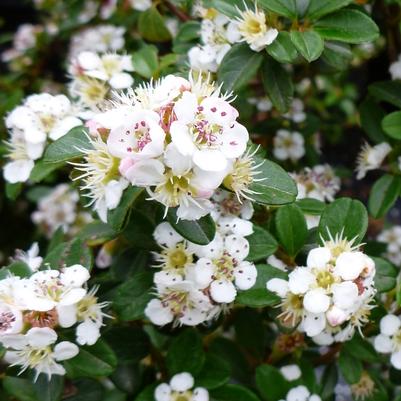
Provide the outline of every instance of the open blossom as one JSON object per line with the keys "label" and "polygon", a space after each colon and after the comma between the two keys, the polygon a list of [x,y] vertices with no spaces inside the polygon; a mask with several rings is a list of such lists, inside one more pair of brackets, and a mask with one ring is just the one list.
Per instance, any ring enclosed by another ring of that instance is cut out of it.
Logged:
{"label": "open blossom", "polygon": [[107,82],[112,89],[125,89],[130,87],[134,83],[132,76],[127,72],[132,72],[134,69],[132,63],[131,57],[127,55],[121,55],[113,53],[107,53],[99,55],[90,51],[86,51],[79,53],[70,66],[70,73],[79,80],[82,75]]}
{"label": "open blossom", "polygon": [[306,114],[304,110],[304,104],[301,99],[296,98],[292,100],[289,111],[285,114],[282,116],[296,123],[300,123],[304,121],[306,118]]}
{"label": "open blossom", "polygon": [[373,170],[378,169],[382,164],[384,160],[391,151],[392,149],[388,143],[384,142],[379,144],[372,147],[367,143],[364,144],[357,158],[357,167],[356,165],[357,178],[358,180],[364,178],[367,172]]}
{"label": "open blossom", "polygon": [[79,349],[75,344],[68,341],[57,342],[57,334],[53,329],[46,327],[41,328],[32,328],[25,334],[17,334],[0,337],[0,341],[7,349],[3,359],[12,366],[21,366],[21,373],[29,368],[36,370],[35,381],[41,373],[46,374],[50,380],[51,375],[65,375],[65,369],[59,362],[73,358],[79,353]]}
{"label": "open blossom", "polygon": [[282,129],[278,130],[274,139],[274,145],[273,154],[277,159],[281,160],[285,160],[290,159],[293,163],[302,158],[305,154],[304,139],[302,135],[298,132],[292,132]]}
{"label": "open blossom", "polygon": [[338,236],[336,239],[325,242],[323,247],[314,248],[308,253],[306,267],[297,267],[290,273],[287,280],[275,278],[267,281],[267,289],[277,293],[282,299],[280,306],[282,310],[281,318],[292,326],[299,325],[299,330],[304,332],[318,342],[323,340],[318,336],[330,336],[334,333],[342,330],[343,338],[336,336],[336,341],[347,341],[355,328],[359,330],[365,323],[372,307],[370,303],[375,295],[374,283],[375,265],[373,260],[360,251],[349,242]]}
{"label": "open blossom", "polygon": [[145,11],[150,8],[151,8],[152,4],[152,0],[129,0],[129,3],[134,10],[141,11]]}
{"label": "open blossom", "polygon": [[73,235],[79,226],[91,222],[92,218],[89,213],[79,211],[78,207],[79,197],[78,192],[74,190],[67,184],[59,184],[49,193],[39,200],[37,210],[32,213],[32,221],[40,227],[45,233],[47,237],[50,237],[57,229],[61,227],[65,233]]}
{"label": "open blossom", "polygon": [[401,321],[400,317],[393,314],[388,314],[381,319],[380,324],[380,334],[374,338],[374,346],[377,351],[381,353],[387,354],[391,354],[390,361],[393,366],[397,369],[401,369]]}
{"label": "open blossom", "polygon": [[285,400],[280,400],[283,401],[321,401],[321,397],[316,394],[311,394],[307,387],[303,385],[299,385],[291,389],[287,394]]}
{"label": "open blossom", "polygon": [[401,265],[401,226],[394,226],[384,230],[378,235],[377,240],[380,242],[386,243],[387,247],[386,251],[384,255],[393,263],[397,265]]}
{"label": "open blossom", "polygon": [[238,10],[239,12],[239,16],[235,25],[234,30],[238,32],[241,37],[241,41],[245,41],[253,51],[259,52],[272,43],[276,38],[278,34],[278,30],[267,25],[265,13],[261,10],[259,10],[255,5],[255,10],[251,10],[246,7],[243,11]]}
{"label": "open blossom", "polygon": [[155,401],[177,401],[182,399],[182,401],[209,401],[209,394],[207,390],[203,387],[199,387],[193,388],[195,383],[193,377],[190,373],[184,372],[183,373],[179,373],[173,376],[168,384],[166,383],[162,383],[157,386],[154,393]]}
{"label": "open blossom", "polygon": [[39,254],[39,247],[37,242],[34,242],[29,249],[25,252],[21,250],[16,250],[14,259],[23,262],[34,272],[38,270],[42,263],[43,259]]}

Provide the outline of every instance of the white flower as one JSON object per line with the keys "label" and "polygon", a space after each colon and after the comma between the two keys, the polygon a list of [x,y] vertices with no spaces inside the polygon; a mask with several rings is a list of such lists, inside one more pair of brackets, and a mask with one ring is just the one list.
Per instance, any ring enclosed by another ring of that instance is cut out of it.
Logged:
{"label": "white flower", "polygon": [[53,374],[58,375],[65,375],[65,368],[58,362],[70,359],[76,356],[79,352],[78,346],[68,341],[63,341],[56,344],[57,339],[57,335],[55,331],[46,327],[44,328],[32,328],[24,335],[20,334],[1,337],[1,341],[7,349],[4,360],[12,366],[21,366],[21,373],[29,368],[35,369],[36,373],[35,380],[38,378],[39,374],[43,373],[47,375],[49,379]]}
{"label": "white flower", "polygon": [[103,81],[107,81],[111,88],[116,89],[125,89],[130,87],[134,83],[132,76],[127,72],[132,72],[134,69],[132,63],[131,57],[127,55],[120,55],[113,53],[108,53],[100,55],[90,51],[84,51],[79,54],[70,67],[70,73],[77,77],[83,75]]}
{"label": "white flower", "polygon": [[282,373],[286,380],[291,381],[297,380],[301,377],[302,373],[298,365],[292,364],[294,365],[287,365],[280,368],[280,372]]}
{"label": "white flower", "polygon": [[0,306],[0,342],[3,335],[19,333],[22,331],[24,325],[22,312],[17,308],[11,305],[5,303],[1,303]]}
{"label": "white flower", "polygon": [[241,36],[241,41],[245,41],[249,45],[251,49],[257,52],[261,51],[275,40],[278,34],[278,30],[270,27],[266,24],[266,16],[264,12],[257,9],[255,4],[255,12],[247,8],[243,11],[239,11],[239,15],[237,23],[231,28],[231,35],[236,35],[239,33]]}
{"label": "white flower", "polygon": [[397,60],[390,65],[389,70],[391,77],[392,80],[396,80],[401,79],[401,56],[399,56]]}
{"label": "white flower", "polygon": [[282,271],[286,271],[287,270],[287,266],[282,260],[278,258],[274,255],[271,255],[267,258],[266,263]]}
{"label": "white flower", "polygon": [[380,333],[374,340],[374,346],[377,351],[381,353],[391,354],[390,361],[393,366],[397,369],[401,369],[401,321],[399,316],[394,315],[390,314],[383,317],[380,322]]}
{"label": "white flower", "polygon": [[367,143],[364,144],[357,158],[357,167],[356,165],[357,178],[358,180],[364,178],[367,172],[373,170],[378,169],[382,164],[387,155],[391,152],[392,148],[388,143],[384,142],[379,144],[372,147]]}
{"label": "white flower", "polygon": [[401,264],[401,226],[394,226],[385,230],[378,235],[377,240],[383,242],[387,244],[387,247],[385,255],[390,261],[397,265]]}
{"label": "white flower", "polygon": [[171,125],[170,129],[172,141],[180,153],[185,156],[190,156],[195,164],[200,168],[206,171],[223,171],[227,166],[227,160],[239,157],[245,150],[249,136],[245,127],[235,121],[238,116],[238,112],[226,101],[217,97],[206,97],[200,103],[195,94],[188,92],[184,92],[180,100],[176,102],[173,110],[177,118]]}
{"label": "white flower", "polygon": [[37,242],[36,242],[31,245],[31,247],[26,252],[19,250],[16,251],[15,259],[23,262],[34,272],[38,270],[42,263],[43,259],[43,258],[39,256],[39,247]]}
{"label": "white flower", "polygon": [[294,98],[291,103],[290,109],[287,113],[283,115],[283,117],[287,118],[295,122],[295,123],[299,123],[303,122],[306,118],[306,114],[304,111],[304,105],[301,99]]}
{"label": "white flower", "polygon": [[132,8],[138,11],[145,11],[150,8],[152,7],[152,0],[129,0],[129,4],[130,4]]}
{"label": "white flower", "polygon": [[193,389],[194,383],[194,379],[190,373],[184,372],[175,375],[172,377],[169,384],[163,383],[157,386],[154,393],[155,401],[173,401],[182,399],[188,401],[209,401],[209,396],[208,392],[205,388],[199,387]]}
{"label": "white flower", "polygon": [[59,305],[72,305],[83,299],[87,291],[82,286],[89,278],[89,270],[79,264],[64,268],[61,272],[58,270],[45,270],[34,273],[28,280],[26,287],[26,292],[24,296],[30,309],[38,311],[48,311]]}
{"label": "white flower", "polygon": [[278,130],[274,139],[274,146],[273,153],[276,158],[280,160],[285,160],[289,159],[294,162],[298,160],[303,157],[305,153],[304,140],[303,136],[298,132],[292,132],[282,129]]}

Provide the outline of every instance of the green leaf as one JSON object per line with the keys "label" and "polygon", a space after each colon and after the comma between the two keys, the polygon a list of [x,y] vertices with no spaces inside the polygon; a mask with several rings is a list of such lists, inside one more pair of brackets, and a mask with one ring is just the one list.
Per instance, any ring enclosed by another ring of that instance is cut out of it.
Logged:
{"label": "green leaf", "polygon": [[33,383],[29,380],[21,378],[13,377],[6,376],[2,381],[4,389],[8,392],[7,393],[14,397],[20,401],[42,401],[38,396]]}
{"label": "green leaf", "polygon": [[358,335],[356,335],[349,341],[345,342],[342,348],[344,350],[350,355],[355,358],[366,362],[373,363],[378,362],[380,358],[378,354],[371,343]]}
{"label": "green leaf", "polygon": [[229,92],[238,89],[248,83],[255,75],[262,63],[263,57],[260,53],[252,51],[246,43],[233,45],[224,57],[218,71],[218,82],[223,85],[224,89]]}
{"label": "green leaf", "polygon": [[154,6],[141,13],[139,18],[138,25],[138,29],[139,33],[143,39],[153,42],[165,42],[171,40],[171,35],[165,24],[164,19],[155,6]]}
{"label": "green leaf", "polygon": [[155,46],[151,45],[146,45],[132,55],[132,60],[134,71],[143,77],[149,79],[153,77],[158,68],[158,60],[157,56],[158,50]]}
{"label": "green leaf", "polygon": [[345,379],[349,384],[354,384],[360,380],[363,368],[361,361],[355,358],[344,349],[342,349],[338,360],[338,364],[341,372]]}
{"label": "green leaf", "polygon": [[238,291],[236,299],[236,303],[246,306],[257,308],[259,308],[273,305],[279,302],[280,298],[275,294],[271,292],[266,289],[266,284],[270,279],[275,278],[287,278],[286,273],[269,265],[262,264],[256,265],[257,273],[258,271],[257,279],[255,285],[251,289],[244,291]]}
{"label": "green leaf", "polygon": [[247,260],[252,261],[256,261],[261,259],[265,259],[276,251],[278,246],[277,242],[273,236],[267,231],[260,226],[254,225],[253,228],[253,233],[247,237],[250,247],[248,257],[247,255]]}
{"label": "green leaf", "polygon": [[258,4],[262,7],[268,10],[291,19],[295,19],[298,13],[297,6],[297,0],[259,0]]}
{"label": "green leaf", "polygon": [[319,58],[322,53],[324,49],[324,42],[320,35],[315,32],[311,31],[291,31],[290,36],[292,42],[301,55],[309,62],[311,62]]}
{"label": "green leaf", "polygon": [[31,172],[29,179],[34,183],[38,183],[40,182],[53,172],[59,168],[64,165],[64,162],[58,163],[47,163],[43,161],[45,160],[40,160],[39,162],[35,163],[35,165],[32,171]]}
{"label": "green leaf", "polygon": [[400,140],[401,138],[401,111],[396,111],[398,112],[393,112],[388,115],[383,119],[382,123],[382,127],[385,132],[391,137],[395,139]]}
{"label": "green leaf", "polygon": [[280,208],[275,215],[275,224],[278,240],[286,252],[291,256],[295,256],[303,246],[308,236],[308,231],[306,221],[303,213],[297,205],[293,204],[294,205],[287,205]]}
{"label": "green leaf", "polygon": [[73,395],[69,397],[63,398],[63,401],[97,401],[101,400],[103,395],[105,391],[104,387],[97,381],[88,379],[80,379],[73,382],[73,385],[75,390]]}
{"label": "green leaf", "polygon": [[85,128],[81,125],[80,127],[76,127],[69,131],[68,133],[49,145],[46,150],[44,155],[43,162],[46,163],[59,163],[63,162],[79,157],[83,155],[83,150],[94,148],[93,147],[89,140],[88,135]]}
{"label": "green leaf", "polygon": [[370,213],[374,218],[378,218],[383,217],[394,204],[398,198],[400,194],[401,188],[401,176],[386,174],[378,179],[373,186],[370,193],[369,197],[368,206]]}
{"label": "green leaf", "polygon": [[318,230],[320,235],[325,239],[329,239],[329,233],[333,237],[342,233],[344,238],[351,240],[355,238],[354,244],[357,244],[361,242],[366,232],[368,224],[368,215],[365,207],[360,201],[347,198],[339,198],[329,205],[326,208],[321,217]]}
{"label": "green leaf", "polygon": [[277,61],[281,63],[292,63],[297,57],[298,53],[291,40],[290,34],[285,31],[280,31],[276,39],[268,46],[266,48],[267,53]]}
{"label": "green leaf", "polygon": [[168,221],[177,232],[182,236],[189,241],[199,245],[206,245],[210,243],[214,238],[216,231],[216,227],[214,222],[210,215],[205,216],[197,220],[185,220],[181,219],[177,221],[176,209],[170,208],[168,212],[167,217]]}
{"label": "green leaf", "polygon": [[155,389],[157,385],[156,384],[152,384],[152,385],[147,386],[135,399],[134,401],[154,401],[154,395]]}
{"label": "green leaf", "polygon": [[375,283],[375,287],[379,293],[384,293],[392,290],[396,286],[397,282],[397,278],[398,272],[396,268],[392,264],[386,260],[378,257],[372,257],[375,263],[376,271],[375,277],[374,279]]}
{"label": "green leaf", "polygon": [[173,47],[172,49],[174,53],[182,54],[184,53],[186,54],[190,48],[194,46],[196,42],[199,38],[201,27],[199,21],[189,21],[180,25],[179,29],[176,35],[173,40]]}
{"label": "green leaf", "polygon": [[79,354],[72,359],[63,362],[68,374],[70,378],[108,376],[113,372],[117,364],[117,359],[113,351],[104,340],[100,339],[92,346],[81,346]]}
{"label": "green leaf", "polygon": [[195,386],[203,387],[209,390],[214,389],[223,385],[227,383],[230,377],[231,370],[229,364],[225,360],[218,356],[213,354],[208,353],[202,368],[198,374],[195,380]]}
{"label": "green leaf", "polygon": [[316,199],[310,198],[304,198],[296,201],[296,205],[301,209],[303,213],[311,215],[321,215],[325,208],[325,203]]}
{"label": "green leaf", "polygon": [[200,372],[205,361],[205,355],[202,343],[202,339],[198,331],[192,328],[186,329],[173,339],[167,353],[166,359],[166,363],[170,376],[182,372],[188,372],[194,375]]}
{"label": "green leaf", "polygon": [[320,389],[320,393],[322,400],[326,401],[331,399],[334,393],[335,387],[338,381],[338,374],[336,365],[337,364],[333,363],[326,366],[324,370],[322,378],[320,382],[321,384]]}
{"label": "green leaf", "polygon": [[40,374],[37,380],[34,384],[35,390],[38,396],[41,401],[59,401],[63,395],[64,385],[64,376],[52,375],[50,381],[45,374]]}
{"label": "green leaf", "polygon": [[6,196],[8,199],[13,201],[14,200],[18,197],[22,190],[23,186],[24,185],[20,182],[16,183],[12,183],[6,182],[5,187]]}
{"label": "green leaf", "polygon": [[338,71],[342,71],[347,69],[353,57],[353,54],[349,45],[344,43],[331,41],[324,41],[324,50],[321,59],[330,67]]}
{"label": "green leaf", "polygon": [[279,205],[288,204],[294,202],[297,195],[297,188],[295,182],[283,168],[270,160],[257,158],[255,156],[255,163],[260,164],[263,160],[263,163],[257,169],[261,172],[255,177],[259,179],[263,177],[263,181],[254,182],[250,185],[250,189],[256,193],[252,193],[252,198],[256,203],[271,205]]}
{"label": "green leaf", "polygon": [[315,20],[321,18],[321,17],[348,5],[354,1],[352,0],[310,0],[309,6],[306,15],[310,20]]}
{"label": "green leaf", "polygon": [[107,220],[108,224],[115,230],[119,232],[123,229],[129,218],[133,206],[135,202],[138,198],[143,192],[143,188],[133,186],[129,186],[124,192],[120,201],[119,205],[114,210],[109,210]]}
{"label": "green leaf", "polygon": [[94,221],[88,224],[79,232],[78,236],[82,239],[89,242],[91,246],[98,245],[113,239],[117,236],[117,232],[109,225],[100,221]]}
{"label": "green leaf", "polygon": [[244,8],[244,1],[242,0],[208,0],[205,6],[210,7],[215,9],[221,13],[231,18],[235,18],[239,16],[238,9],[240,9],[240,10]]}
{"label": "green leaf", "polygon": [[370,94],[375,97],[378,101],[382,101],[387,102],[397,107],[401,108],[401,82],[395,81],[384,81],[382,82],[376,82],[370,85],[368,89]]}
{"label": "green leaf", "polygon": [[28,277],[33,273],[27,264],[21,261],[16,261],[14,262],[13,262],[9,265],[1,269],[0,272],[4,272],[8,276],[8,272],[16,276],[23,278]]}
{"label": "green leaf", "polygon": [[355,9],[343,9],[328,15],[320,19],[314,24],[313,29],[321,35],[325,39],[332,40],[336,40],[344,42],[357,44],[365,42],[369,42],[375,40],[379,35],[379,29],[372,19],[365,14]]}
{"label": "green leaf", "polygon": [[234,384],[228,384],[211,391],[212,400],[215,401],[260,401],[260,399],[251,391],[244,387],[240,385]]}
{"label": "green leaf", "polygon": [[122,320],[126,320],[127,321],[139,319],[142,317],[147,304],[153,297],[151,289],[153,285],[153,274],[150,270],[149,272],[143,272],[135,274],[133,277],[126,281],[118,287],[113,297],[113,301],[112,306]]}
{"label": "green leaf", "polygon": [[275,367],[271,365],[261,365],[257,367],[256,372],[255,381],[256,379],[256,385],[264,400],[269,401],[278,401],[285,398],[287,393],[291,387],[279,370]]}
{"label": "green leaf", "polygon": [[362,127],[372,141],[376,143],[380,143],[386,141],[386,134],[383,129],[381,124],[382,120],[385,116],[385,112],[378,103],[377,103],[370,97],[366,98],[360,106],[359,110],[360,120]]}
{"label": "green leaf", "polygon": [[262,79],[265,90],[275,107],[282,113],[287,112],[292,101],[294,90],[292,79],[290,75],[280,63],[271,58],[265,60],[262,66]]}

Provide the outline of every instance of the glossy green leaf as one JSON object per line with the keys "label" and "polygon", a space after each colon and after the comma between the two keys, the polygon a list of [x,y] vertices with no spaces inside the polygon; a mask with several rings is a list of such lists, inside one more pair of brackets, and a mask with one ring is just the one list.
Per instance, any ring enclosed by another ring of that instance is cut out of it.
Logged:
{"label": "glossy green leaf", "polygon": [[236,400],[241,401],[260,401],[260,399],[250,390],[243,386],[236,384],[228,384],[211,391],[212,400],[217,401],[232,401]]}
{"label": "glossy green leaf", "polygon": [[365,207],[360,201],[347,198],[339,198],[329,205],[326,208],[321,217],[318,230],[320,235],[325,239],[330,239],[329,233],[333,238],[337,235],[343,234],[343,238],[350,240],[355,239],[354,245],[361,242],[366,232],[368,224],[368,215]]}
{"label": "glossy green leaf", "polygon": [[363,368],[362,362],[355,358],[349,353],[346,350],[342,349],[338,360],[338,364],[341,372],[345,379],[349,384],[353,384],[358,382],[360,380]]}
{"label": "glossy green leaf", "polygon": [[379,293],[384,293],[390,291],[396,286],[397,282],[397,278],[398,272],[396,268],[392,264],[386,260],[378,257],[372,257],[375,263],[376,272],[375,277],[375,287]]}
{"label": "glossy green leaf", "polygon": [[385,112],[381,106],[377,103],[370,96],[361,103],[359,110],[360,120],[362,127],[371,140],[376,143],[380,143],[386,141],[386,134],[382,127],[382,121],[385,116]]}
{"label": "glossy green leaf", "polygon": [[90,149],[94,148],[90,142],[86,132],[86,128],[79,126],[81,127],[76,127],[69,131],[68,133],[52,143],[48,146],[45,152],[43,160],[44,163],[58,163],[63,162],[79,157],[83,155],[83,150]]}
{"label": "glossy green leaf", "polygon": [[318,33],[311,31],[291,31],[290,36],[292,42],[300,54],[309,62],[311,62],[319,58],[322,53],[324,49],[324,41]]}
{"label": "glossy green leaf", "polygon": [[42,401],[37,393],[33,383],[29,380],[21,378],[7,376],[2,380],[3,386],[7,393],[14,397],[19,401]]}
{"label": "glossy green leaf", "polygon": [[370,193],[369,197],[368,206],[370,214],[375,218],[383,217],[394,204],[400,195],[401,187],[401,177],[389,174],[385,174],[376,181],[373,186]]}
{"label": "glossy green leaf", "polygon": [[255,75],[262,63],[263,58],[260,53],[252,51],[246,43],[233,45],[224,57],[218,71],[218,82],[222,84],[224,89],[229,92],[233,90],[236,90],[249,82]]}
{"label": "glossy green leaf", "polygon": [[167,218],[169,222],[177,232],[190,242],[201,245],[206,245],[212,241],[215,235],[216,231],[216,227],[214,222],[210,215],[205,216],[197,220],[182,220],[184,219],[177,220],[176,210],[170,208],[167,215]]}
{"label": "glossy green leaf", "polygon": [[324,41],[324,50],[322,54],[321,59],[331,68],[335,70],[342,71],[348,68],[353,57],[353,54],[349,45],[345,43],[338,42],[332,41]]}
{"label": "glossy green leaf", "polygon": [[286,381],[284,377],[278,369],[274,366],[265,364],[257,367],[255,379],[256,379],[256,385],[264,400],[269,401],[278,401],[285,398],[287,393],[291,387],[290,383]]}
{"label": "glossy green leaf", "polygon": [[369,93],[379,101],[387,102],[397,107],[401,108],[401,82],[395,81],[384,81],[380,82],[376,82],[368,87]]}
{"label": "glossy green leaf", "polygon": [[314,24],[313,29],[325,39],[332,40],[336,40],[344,42],[357,44],[375,40],[379,35],[379,29],[370,17],[360,11],[353,9],[343,9],[330,14],[320,19]]}
{"label": "glossy green leaf", "polygon": [[266,48],[267,53],[277,61],[281,63],[291,63],[297,58],[298,54],[297,50],[291,40],[290,34],[285,31],[280,31],[276,39],[269,45]]}
{"label": "glossy green leaf", "polygon": [[63,163],[65,162],[57,163],[47,163],[43,161],[45,160],[41,160],[34,164],[35,165],[32,171],[31,172],[29,179],[34,183],[38,183],[42,181],[52,173],[65,164]]}
{"label": "glossy green leaf", "polygon": [[265,90],[273,104],[280,112],[285,113],[289,108],[293,97],[294,89],[292,79],[289,74],[282,65],[273,59],[271,58],[265,60],[262,66],[262,79]]}
{"label": "glossy green leaf", "polygon": [[321,17],[348,5],[354,1],[352,0],[310,0],[309,5],[306,16],[311,20],[315,20],[321,18]]}
{"label": "glossy green leaf", "polygon": [[298,13],[297,10],[297,0],[259,0],[259,5],[264,8],[268,10],[291,19],[295,19]]}
{"label": "glossy green leaf", "polygon": [[401,111],[397,111],[389,114],[383,119],[382,123],[382,127],[386,134],[395,139],[400,140],[401,138]]}
{"label": "glossy green leaf", "polygon": [[147,40],[151,42],[165,42],[171,40],[171,35],[165,24],[164,19],[155,6],[154,6],[141,13],[138,23],[138,30],[143,39]]}
{"label": "glossy green leaf", "polygon": [[209,390],[217,388],[227,383],[230,377],[231,370],[229,364],[225,360],[220,357],[209,352],[206,354],[206,358],[202,368],[196,376],[195,381],[195,386],[203,387]]}
{"label": "glossy green leaf", "polygon": [[263,259],[265,259],[276,251],[278,246],[276,239],[266,230],[259,226],[255,225],[253,227],[254,232],[249,236],[247,238],[250,246],[249,253],[246,260],[253,261],[257,261]]}
{"label": "glossy green leaf", "polygon": [[153,77],[158,68],[158,60],[157,56],[158,50],[155,46],[149,45],[143,47],[132,55],[132,62],[135,72],[144,77],[149,79]]}

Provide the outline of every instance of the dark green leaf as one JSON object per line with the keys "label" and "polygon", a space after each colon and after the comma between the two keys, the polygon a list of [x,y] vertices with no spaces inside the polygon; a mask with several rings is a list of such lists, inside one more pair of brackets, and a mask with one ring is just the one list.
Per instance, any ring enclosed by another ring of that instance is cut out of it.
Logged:
{"label": "dark green leaf", "polygon": [[214,222],[210,215],[205,216],[197,220],[177,220],[176,210],[170,208],[167,215],[167,219],[174,229],[187,240],[196,244],[202,245],[206,245],[212,241],[215,235],[216,231],[216,227]]}
{"label": "dark green leaf", "polygon": [[54,171],[64,165],[64,162],[58,163],[47,163],[43,161],[45,160],[40,160],[39,162],[35,163],[35,165],[30,175],[30,181],[37,183],[41,182],[44,179]]}
{"label": "dark green leaf", "polygon": [[33,383],[29,380],[21,378],[13,377],[6,376],[2,381],[4,388],[7,392],[9,394],[14,397],[20,401],[42,401],[38,396]]}
{"label": "dark green leaf", "polygon": [[325,239],[329,239],[329,233],[333,238],[342,233],[343,237],[349,240],[355,239],[354,245],[361,242],[366,232],[368,224],[368,215],[365,207],[360,201],[347,198],[339,198],[329,205],[326,208],[321,217],[319,225],[319,234]]}
{"label": "dark green leaf", "polygon": [[356,44],[375,40],[379,35],[379,29],[372,19],[365,14],[355,9],[343,9],[330,14],[318,20],[313,26],[314,30],[320,34],[324,38],[330,40],[336,40],[349,43],[354,43]]}
{"label": "dark green leaf", "polygon": [[217,389],[211,391],[212,401],[232,401],[236,400],[241,401],[261,401],[253,392],[249,390],[245,387],[235,384],[228,384]]}
{"label": "dark green leaf", "polygon": [[200,372],[205,361],[205,354],[203,350],[202,339],[199,333],[194,329],[188,328],[173,339],[167,353],[166,362],[168,370],[171,375],[182,372],[188,372],[194,375]]}
{"label": "dark green leaf", "polygon": [[64,385],[64,376],[52,375],[50,381],[45,374],[41,374],[38,379],[34,384],[35,390],[39,399],[42,401],[59,401],[63,395]]}
{"label": "dark green leaf", "polygon": [[348,354],[357,359],[367,362],[371,363],[378,362],[379,357],[372,344],[365,338],[360,337],[359,335],[355,335],[351,340],[344,343],[343,348]]}
{"label": "dark green leaf", "polygon": [[104,387],[97,381],[88,379],[80,379],[73,382],[74,390],[75,390],[73,395],[65,398],[66,401],[100,401],[105,391]]}
{"label": "dark green leaf", "polygon": [[84,150],[93,148],[90,142],[86,132],[86,128],[79,126],[81,127],[76,127],[69,131],[68,133],[49,145],[46,150],[43,160],[44,163],[59,163],[73,159],[82,156]]}
{"label": "dark green leaf", "polygon": [[171,40],[171,35],[169,31],[165,25],[164,19],[155,6],[154,6],[141,13],[138,23],[138,29],[139,33],[143,39],[153,42],[163,42]]}
{"label": "dark green leaf", "polygon": [[139,51],[135,52],[132,57],[132,61],[135,72],[144,77],[149,79],[153,77],[158,68],[158,60],[157,56],[158,50],[155,46],[147,45],[142,47]]}
{"label": "dark green leaf", "polygon": [[401,111],[399,111],[391,113],[384,118],[382,122],[382,127],[385,132],[391,137],[395,139],[401,139]]}
{"label": "dark green leaf", "polygon": [[244,1],[242,0],[208,0],[205,4],[205,6],[214,8],[223,14],[231,18],[235,18],[239,16],[238,9],[242,10],[244,7]]}
{"label": "dark green leaf", "polygon": [[229,92],[238,89],[246,84],[255,76],[257,71],[261,65],[263,58],[260,53],[252,51],[246,43],[233,45],[229,51],[224,57],[218,71],[218,82],[223,84],[224,89]]}
{"label": "dark green leaf", "polygon": [[256,379],[256,385],[264,400],[269,401],[278,401],[285,398],[287,393],[291,387],[279,370],[275,367],[271,365],[261,365],[257,367],[256,372],[255,381]]}
{"label": "dark green leaf", "polygon": [[263,181],[251,183],[250,189],[255,192],[252,196],[253,200],[258,203],[270,205],[281,205],[294,202],[297,195],[297,188],[295,183],[293,180],[285,170],[277,164],[266,159],[255,158],[255,162],[258,164],[263,162],[258,169],[261,173],[257,175],[258,179],[263,178]]}
{"label": "dark green leaf", "polygon": [[369,197],[368,206],[370,213],[374,218],[378,218],[383,217],[394,204],[398,198],[400,194],[401,188],[401,177],[388,174],[386,174],[376,181],[371,190]]}
{"label": "dark green leaf", "polygon": [[372,141],[376,143],[380,143],[386,141],[386,135],[381,125],[382,120],[386,114],[379,104],[376,103],[373,99],[369,97],[361,103],[359,111],[360,115],[360,120],[362,127]]}
{"label": "dark green leaf", "polygon": [[280,208],[275,215],[275,224],[278,240],[286,252],[291,256],[295,256],[303,246],[307,238],[308,232],[306,221],[303,213],[297,205],[293,204],[294,205],[287,205]]}
{"label": "dark green leaf", "polygon": [[397,107],[401,108],[401,82],[395,81],[385,81],[381,82],[375,82],[374,84],[370,85],[368,89],[370,94],[375,97],[378,101],[382,101],[387,102]]}
{"label": "dark green leaf", "polygon": [[324,50],[322,54],[322,59],[327,65],[336,70],[341,71],[347,69],[353,57],[353,54],[349,45],[344,43],[331,41],[324,41]]}
{"label": "dark green leaf", "polygon": [[396,268],[392,264],[385,260],[377,257],[371,258],[374,260],[376,269],[375,279],[375,287],[378,292],[382,293],[390,291],[396,286],[397,282],[397,278],[398,272]]}
{"label": "dark green leaf", "polygon": [[209,390],[214,389],[223,385],[229,380],[230,374],[230,367],[227,362],[223,359],[215,355],[208,353],[206,357],[205,361],[201,370],[197,375],[195,382],[195,386],[198,386],[206,388]]}
{"label": "dark green leaf", "polygon": [[334,390],[336,385],[338,381],[338,374],[335,362],[325,367],[322,378],[320,382],[321,382],[321,386],[320,393],[321,396],[324,401],[333,399],[332,398],[333,393],[334,395]]}
{"label": "dark green leaf", "polygon": [[319,19],[321,17],[348,5],[354,1],[352,0],[335,0],[337,1],[329,0],[310,0],[308,9],[307,14],[308,19],[313,20]]}
{"label": "dark green leaf", "polygon": [[264,8],[268,10],[291,19],[295,19],[298,13],[297,6],[297,0],[259,0],[259,5]]}
{"label": "dark green leaf", "polygon": [[266,289],[266,285],[267,281],[275,277],[280,278],[286,278],[286,273],[272,266],[268,265],[261,264],[256,266],[258,272],[257,279],[255,285],[251,289],[244,291],[239,291],[236,298],[236,303],[247,306],[259,308],[273,305],[277,303],[280,299],[277,295],[272,293]]}
{"label": "dark green leaf", "polygon": [[340,370],[346,381],[350,384],[354,384],[360,380],[363,368],[362,364],[360,360],[356,359],[350,354],[346,350],[342,349],[338,361],[339,366]]}
{"label": "dark green leaf", "polygon": [[291,103],[293,97],[294,89],[291,76],[280,63],[269,57],[263,64],[262,69],[262,79],[265,90],[275,107],[282,113],[287,112]]}
{"label": "dark green leaf", "polygon": [[303,213],[311,215],[321,215],[325,208],[325,203],[316,199],[310,198],[304,198],[296,201],[296,205],[301,209]]}
{"label": "dark green leaf", "polygon": [[289,32],[284,31],[280,31],[276,39],[268,46],[266,48],[267,53],[277,61],[281,63],[292,63],[297,57],[298,53],[291,40]]}
{"label": "dark green leaf", "polygon": [[267,231],[260,226],[254,225],[253,227],[254,233],[247,237],[247,239],[250,245],[250,248],[247,260],[252,261],[256,261],[267,257],[271,255],[276,251],[278,246],[277,242],[273,236]]}
{"label": "dark green leaf", "polygon": [[18,197],[22,190],[23,186],[23,184],[19,182],[11,184],[13,183],[6,182],[5,187],[6,197],[10,200],[14,200]]}
{"label": "dark green leaf", "polygon": [[291,31],[290,35],[292,42],[301,55],[309,62],[311,62],[319,58],[323,51],[324,47],[324,42],[320,35],[315,32],[311,31]]}

